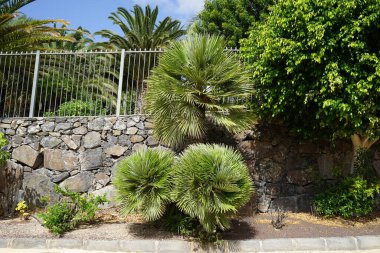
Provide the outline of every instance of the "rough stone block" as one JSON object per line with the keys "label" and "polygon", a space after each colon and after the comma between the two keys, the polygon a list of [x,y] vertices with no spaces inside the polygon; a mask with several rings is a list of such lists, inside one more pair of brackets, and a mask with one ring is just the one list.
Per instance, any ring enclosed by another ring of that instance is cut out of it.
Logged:
{"label": "rough stone block", "polygon": [[105,153],[110,155],[113,156],[119,157],[122,156],[127,149],[124,147],[117,145],[113,145],[115,146],[112,146],[104,150]]}
{"label": "rough stone block", "polygon": [[97,118],[89,122],[88,123],[88,129],[91,130],[95,130],[100,131],[98,130],[103,130],[103,129],[105,125],[105,119],[103,118]]}
{"label": "rough stone block", "polygon": [[81,193],[86,192],[90,189],[93,183],[94,177],[92,173],[88,172],[82,172],[80,173],[67,179],[60,184],[61,187],[66,188],[72,191]]}
{"label": "rough stone block", "polygon": [[83,139],[83,146],[86,148],[92,148],[99,147],[101,144],[101,137],[100,133],[96,132],[90,132],[86,134]]}
{"label": "rough stone block", "polygon": [[130,137],[130,141],[133,143],[139,143],[143,141],[144,141],[144,137],[143,137],[139,135],[133,135]]}
{"label": "rough stone block", "polygon": [[69,123],[58,123],[55,127],[55,131],[58,132],[68,130],[71,128],[71,124]]}
{"label": "rough stone block", "polygon": [[102,166],[103,162],[103,152],[102,148],[96,148],[98,149],[93,149],[87,150],[80,154],[80,162],[82,170],[91,170],[96,169]]}
{"label": "rough stone block", "polygon": [[116,190],[113,185],[108,185],[108,186],[92,192],[93,195],[96,196],[101,196],[105,194],[109,202],[100,207],[105,208],[116,206]]}
{"label": "rough stone block", "polygon": [[126,134],[130,135],[134,135],[137,134],[137,133],[139,129],[135,127],[129,127],[131,128],[127,128],[126,133]]}
{"label": "rough stone block", "polygon": [[83,126],[73,129],[73,133],[77,135],[85,135],[88,131],[88,129],[84,126]]}
{"label": "rough stone block", "polygon": [[42,161],[42,157],[40,153],[29,146],[27,145],[23,145],[13,150],[12,154],[12,158],[30,167],[35,168],[39,166],[37,165],[40,165]]}
{"label": "rough stone block", "polygon": [[79,161],[77,156],[75,152],[55,149],[46,149],[44,152],[44,167],[47,168],[54,170],[61,171],[70,171],[78,168],[79,164]]}
{"label": "rough stone block", "polygon": [[42,145],[45,149],[46,148],[52,149],[56,147],[63,142],[62,141],[62,140],[58,138],[50,136],[42,138],[41,143],[40,141],[41,147]]}

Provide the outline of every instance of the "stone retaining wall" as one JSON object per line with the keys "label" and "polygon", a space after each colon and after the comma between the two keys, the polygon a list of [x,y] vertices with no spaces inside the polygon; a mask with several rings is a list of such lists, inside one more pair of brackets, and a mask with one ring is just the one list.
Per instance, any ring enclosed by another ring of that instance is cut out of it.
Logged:
{"label": "stone retaining wall", "polygon": [[130,155],[132,151],[141,148],[159,146],[152,136],[152,123],[143,116],[134,116],[132,117],[92,117],[16,119],[1,119],[0,124],[0,131],[5,133],[10,142],[10,150],[12,154],[11,163],[20,167],[23,174],[23,183],[18,198],[27,200],[34,205],[40,205],[41,197],[48,196],[52,202],[58,198],[54,191],[54,183],[77,192],[96,192],[106,193],[113,190],[111,185],[114,165],[120,158]]}
{"label": "stone retaining wall", "polygon": [[[254,202],[258,211],[265,212],[279,208],[292,211],[311,211],[310,198],[319,187],[320,183],[334,183],[336,178],[333,174],[340,173],[344,175],[348,175],[350,171],[352,158],[352,145],[350,141],[339,140],[334,143],[326,141],[303,141],[291,134],[285,129],[281,127],[272,125],[256,125],[255,127],[236,136],[235,139],[241,152],[245,157],[255,184],[256,190],[256,198]],[[380,178],[380,144],[372,148],[373,164]]]}
{"label": "stone retaining wall", "polygon": [[[5,133],[10,142],[11,161],[8,163],[7,170],[0,170],[0,217],[2,210],[13,211],[17,199],[26,199],[32,206],[41,204],[42,197],[48,196],[52,202],[58,198],[54,191],[55,184],[65,187],[77,192],[91,192],[97,194],[113,195],[112,177],[115,163],[135,150],[146,147],[162,147],[152,136],[152,122],[144,116],[128,116],[124,117],[88,117],[13,119],[0,119],[0,131]],[[263,213],[278,207],[294,211],[310,211],[310,197],[321,180],[334,180],[334,170],[348,174],[352,155],[351,142],[337,141],[333,147],[330,142],[304,142],[293,136],[281,127],[258,125],[229,139],[226,134],[213,130],[210,142],[223,143],[237,146],[245,157],[256,187],[256,195],[248,209],[249,213],[257,209]],[[373,149],[375,167],[380,176],[380,144]],[[6,202],[11,192],[13,201]],[[5,193],[5,184],[10,190]]]}

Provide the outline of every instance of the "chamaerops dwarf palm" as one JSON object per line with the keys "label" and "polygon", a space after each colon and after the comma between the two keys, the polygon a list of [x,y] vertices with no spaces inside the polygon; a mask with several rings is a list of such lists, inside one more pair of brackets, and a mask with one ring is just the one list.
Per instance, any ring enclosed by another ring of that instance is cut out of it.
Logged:
{"label": "chamaerops dwarf palm", "polygon": [[230,220],[233,215],[237,213],[238,209],[248,202],[253,191],[251,179],[247,168],[240,153],[228,147],[218,145],[196,144],[188,147],[174,166],[173,181],[174,185],[173,190],[173,198],[180,210],[192,217],[197,218],[207,233],[215,232],[217,228],[224,230],[230,227]]}
{"label": "chamaerops dwarf palm", "polygon": [[146,149],[141,149],[127,157],[118,164],[114,183],[118,193],[118,198],[122,206],[122,213],[127,214],[134,212],[141,213],[144,218],[149,221],[156,220],[162,216],[166,210],[166,206],[170,203],[171,185],[170,175],[174,161],[174,153],[168,150]]}
{"label": "chamaerops dwarf palm", "polygon": [[253,122],[252,116],[247,113],[246,108],[242,102],[252,93],[249,77],[235,53],[225,49],[225,42],[222,37],[205,35],[194,35],[184,40],[172,43],[159,59],[159,64],[153,71],[148,83],[148,87],[145,97],[146,110],[154,120],[154,132],[157,139],[166,144],[173,146],[183,143],[187,139],[203,139],[209,122],[222,126],[232,132],[237,132],[246,128]]}

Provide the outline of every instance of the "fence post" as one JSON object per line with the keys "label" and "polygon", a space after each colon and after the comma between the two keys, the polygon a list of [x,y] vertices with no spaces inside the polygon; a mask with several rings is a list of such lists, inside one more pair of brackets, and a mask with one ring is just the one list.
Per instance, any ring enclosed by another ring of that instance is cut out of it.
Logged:
{"label": "fence post", "polygon": [[119,79],[118,90],[117,101],[116,116],[120,116],[121,103],[122,91],[123,79],[124,71],[125,53],[125,49],[122,49],[121,54],[120,68]]}
{"label": "fence post", "polygon": [[40,61],[40,53],[39,49],[36,53],[36,58],[34,71],[33,82],[31,99],[29,115],[30,119],[31,118],[34,116],[34,112],[36,95],[37,86],[38,76]]}

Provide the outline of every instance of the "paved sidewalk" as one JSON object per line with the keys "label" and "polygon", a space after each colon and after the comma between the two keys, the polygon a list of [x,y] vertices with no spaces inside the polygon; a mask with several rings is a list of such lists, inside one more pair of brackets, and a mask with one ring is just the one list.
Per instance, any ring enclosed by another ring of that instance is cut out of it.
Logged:
{"label": "paved sidewalk", "polygon": [[38,239],[28,238],[0,239],[0,253],[85,253],[124,252],[149,253],[200,253],[209,252],[232,253],[275,252],[294,253],[298,252],[302,253],[333,252],[337,252],[380,253],[380,235],[378,236],[336,237],[318,238],[302,238],[280,239],[255,240],[235,241],[225,241],[221,248],[216,248],[209,246],[202,246],[198,243],[179,240],[91,240],[61,239]]}

